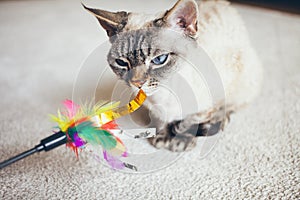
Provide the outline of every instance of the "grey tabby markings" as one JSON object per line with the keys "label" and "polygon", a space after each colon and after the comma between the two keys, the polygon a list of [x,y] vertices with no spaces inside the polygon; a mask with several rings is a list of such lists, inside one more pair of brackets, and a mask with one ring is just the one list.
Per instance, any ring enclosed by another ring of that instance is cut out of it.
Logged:
{"label": "grey tabby markings", "polygon": [[[158,68],[153,68],[145,66],[147,63],[145,62],[165,51],[157,48],[157,45],[153,45],[159,40],[158,38],[158,34],[155,30],[157,29],[145,29],[141,30],[127,31],[114,36],[112,46],[109,53],[107,57],[109,65],[115,73],[129,85],[131,80],[140,79],[147,79],[148,86],[157,86],[160,80],[169,75],[170,72],[176,70],[176,64],[177,56],[175,53],[171,53],[169,62],[162,67]],[[114,61],[117,59],[124,59],[129,62],[127,67],[121,67]]]}

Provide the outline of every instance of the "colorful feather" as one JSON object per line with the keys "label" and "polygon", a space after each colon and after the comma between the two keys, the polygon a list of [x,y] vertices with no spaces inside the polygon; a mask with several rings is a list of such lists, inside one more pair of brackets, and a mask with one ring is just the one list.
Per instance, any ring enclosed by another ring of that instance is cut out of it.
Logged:
{"label": "colorful feather", "polygon": [[69,100],[64,101],[65,110],[63,111],[58,110],[57,116],[51,115],[52,120],[58,123],[58,127],[67,135],[67,146],[71,148],[75,153],[78,158],[78,148],[84,148],[86,144],[96,146],[98,145],[102,147],[103,151],[103,157],[112,168],[117,169],[122,169],[129,164],[124,164],[120,159],[122,157],[127,157],[128,153],[124,144],[120,139],[113,134],[110,130],[117,129],[118,127],[114,120],[118,118],[131,113],[138,109],[146,99],[145,93],[141,90],[133,100],[123,107],[119,107],[119,102],[113,103],[98,103],[93,106],[90,104],[85,104],[84,106],[80,106]]}

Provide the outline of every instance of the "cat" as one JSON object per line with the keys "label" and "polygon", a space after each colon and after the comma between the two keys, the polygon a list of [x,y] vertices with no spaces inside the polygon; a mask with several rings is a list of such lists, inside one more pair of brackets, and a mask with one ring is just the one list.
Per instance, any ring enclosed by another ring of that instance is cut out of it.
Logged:
{"label": "cat", "polygon": [[[144,90],[148,96],[145,106],[148,107],[157,122],[157,136],[149,139],[150,144],[158,148],[164,148],[176,152],[180,152],[190,150],[196,146],[197,136],[208,136],[213,135],[224,129],[229,120],[232,113],[250,103],[259,92],[263,71],[259,60],[250,44],[245,26],[237,12],[227,1],[209,1],[179,0],[171,9],[155,14],[129,13],[124,11],[118,12],[111,12],[103,10],[84,7],[95,16],[106,31],[111,43],[111,48],[107,57],[108,64],[117,76],[133,89],[140,88]],[[186,63],[183,58],[196,50],[199,46],[203,48],[215,65],[223,85],[224,91],[224,96],[213,104],[205,91],[201,91],[200,85],[195,74],[186,67]],[[196,91],[197,101],[200,106],[199,110],[188,114],[178,120],[178,111],[173,99],[160,86],[163,81],[171,77],[177,69],[188,79],[192,81],[193,91]],[[150,108],[157,103],[164,106],[168,109],[163,118],[160,111]],[[170,30],[175,33],[170,35]]]}

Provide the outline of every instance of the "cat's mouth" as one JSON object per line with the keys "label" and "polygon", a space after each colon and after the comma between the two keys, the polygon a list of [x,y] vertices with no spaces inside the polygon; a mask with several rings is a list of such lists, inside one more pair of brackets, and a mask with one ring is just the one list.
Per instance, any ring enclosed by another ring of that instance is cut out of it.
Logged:
{"label": "cat's mouth", "polygon": [[[143,90],[147,95],[147,96],[151,96],[152,95],[157,91],[158,91],[159,83],[160,82],[153,78],[151,78],[145,82],[139,87],[138,88]],[[131,83],[132,88],[133,87],[137,87],[136,85]]]}

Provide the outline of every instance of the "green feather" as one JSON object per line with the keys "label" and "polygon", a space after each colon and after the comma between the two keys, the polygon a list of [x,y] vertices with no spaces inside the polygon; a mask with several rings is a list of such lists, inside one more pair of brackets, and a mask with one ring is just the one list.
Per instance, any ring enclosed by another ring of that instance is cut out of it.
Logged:
{"label": "green feather", "polygon": [[88,143],[95,145],[100,144],[104,149],[108,150],[114,148],[117,144],[117,142],[113,135],[108,132],[109,131],[99,129],[98,127],[94,127],[92,122],[88,121],[86,121],[76,125],[76,129],[79,137]]}

